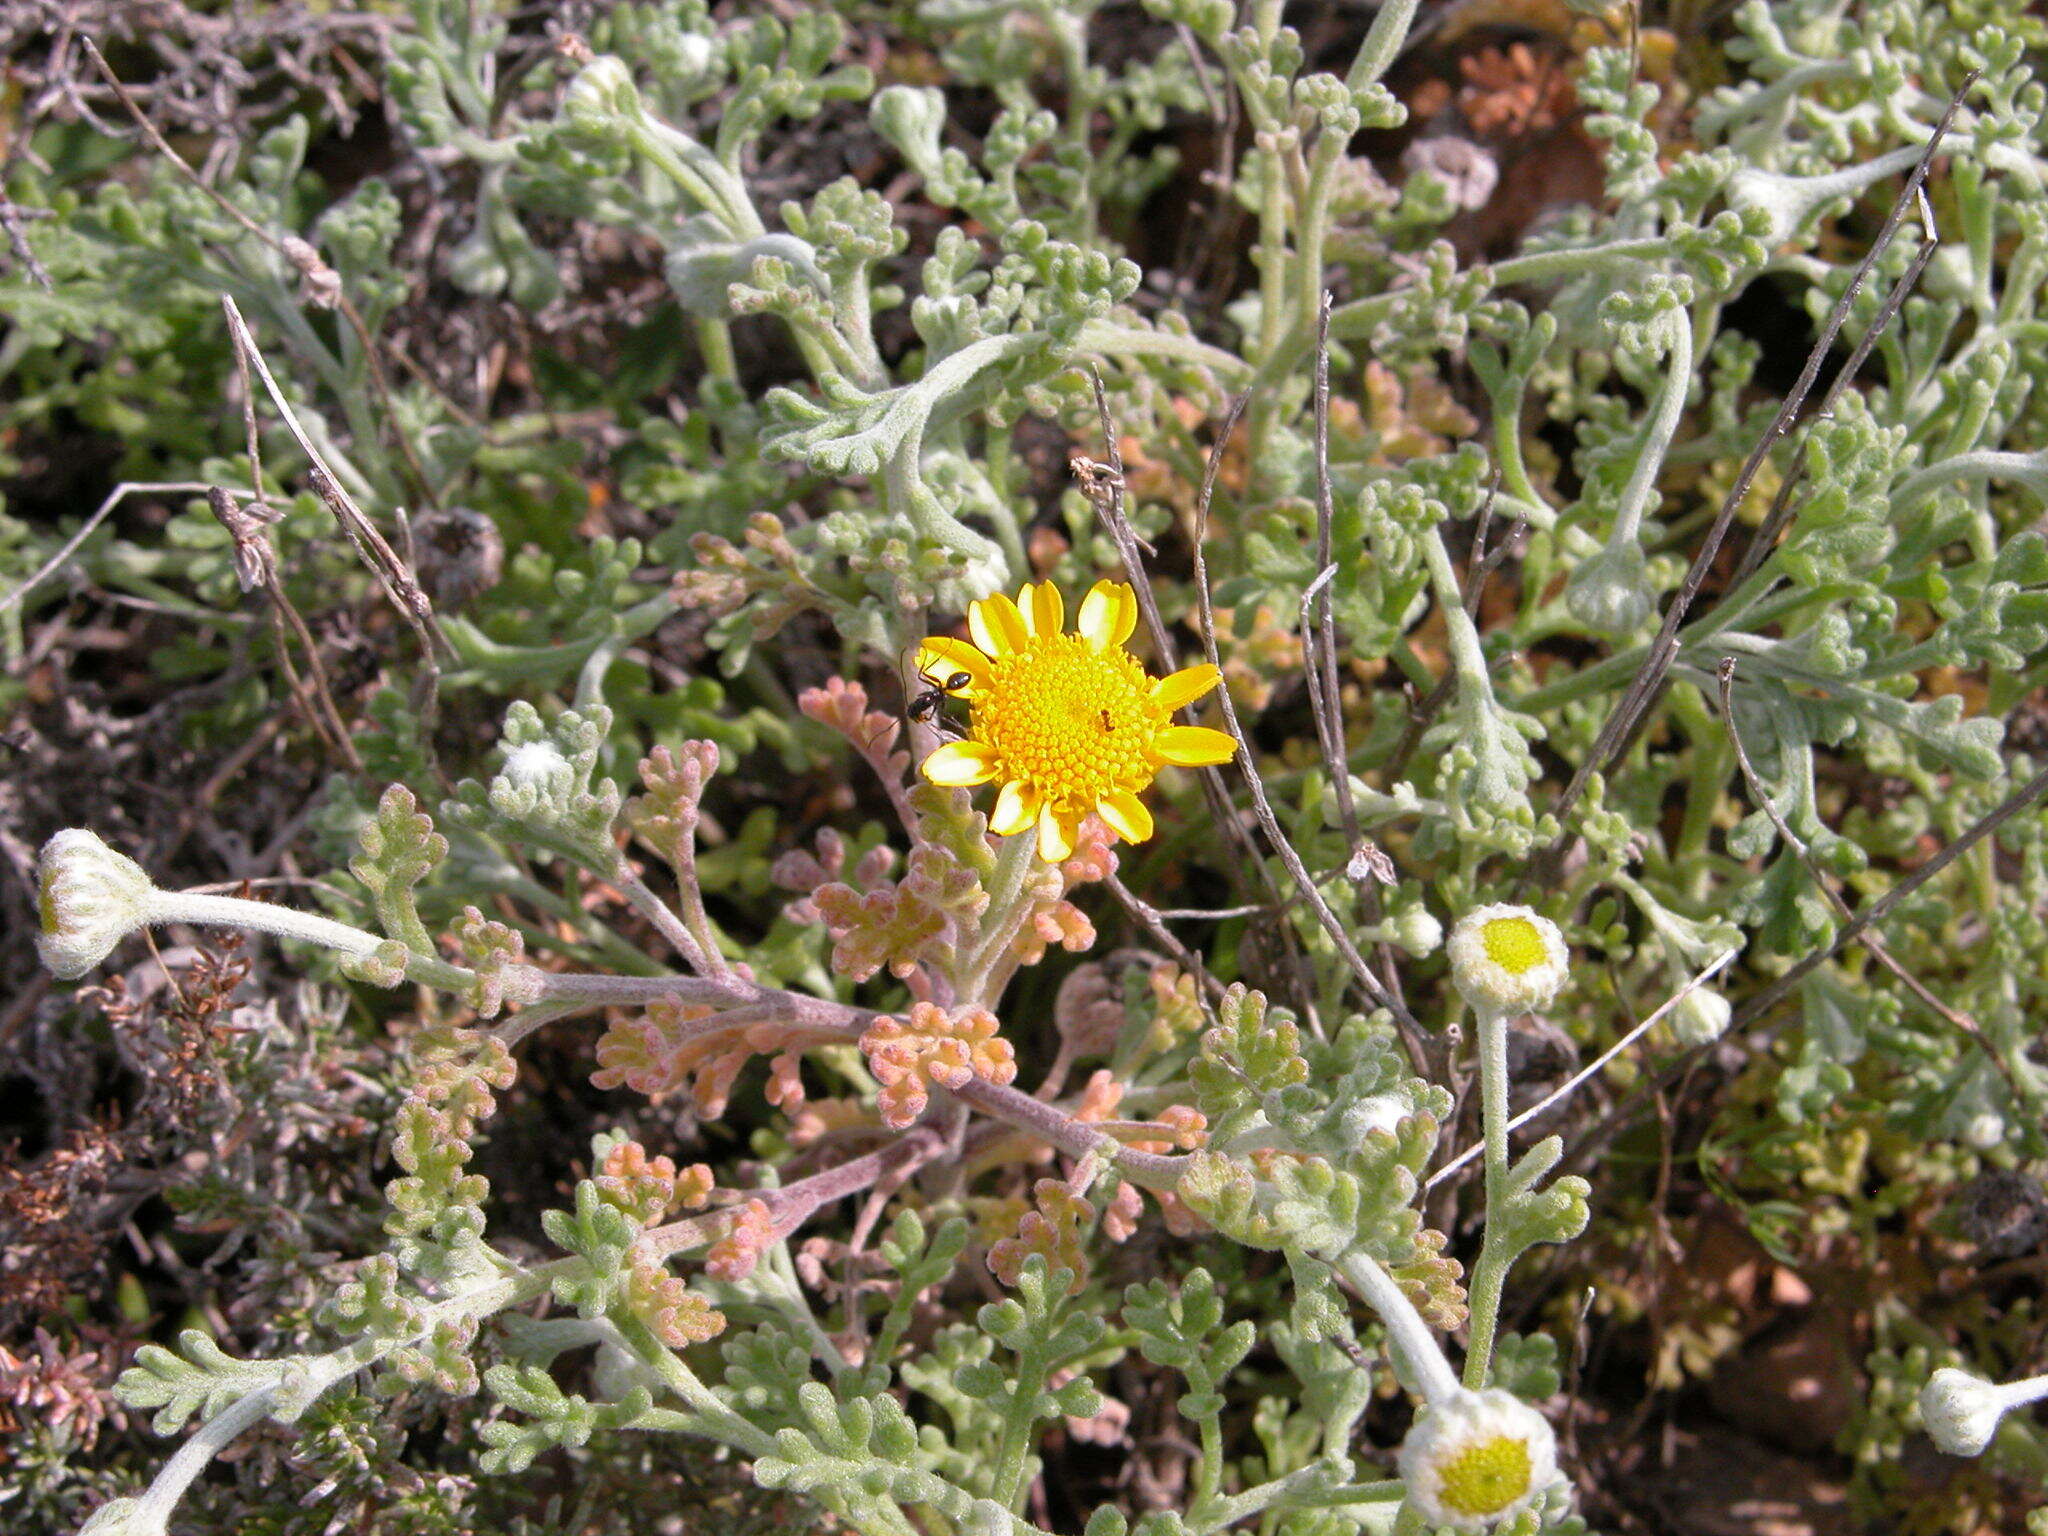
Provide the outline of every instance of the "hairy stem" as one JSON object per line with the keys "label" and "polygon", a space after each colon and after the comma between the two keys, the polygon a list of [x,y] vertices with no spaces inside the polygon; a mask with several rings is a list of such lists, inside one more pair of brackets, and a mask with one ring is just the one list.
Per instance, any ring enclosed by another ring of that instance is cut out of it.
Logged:
{"label": "hairy stem", "polygon": [[1512,1197],[1509,1190],[1507,1016],[1496,1009],[1481,1009],[1475,1022],[1481,1083],[1486,1221],[1481,1253],[1474,1265],[1469,1296],[1469,1332],[1464,1368],[1464,1386],[1476,1391],[1484,1386],[1490,1367],[1502,1293],[1510,1256],[1499,1239],[1498,1219],[1504,1217]]}

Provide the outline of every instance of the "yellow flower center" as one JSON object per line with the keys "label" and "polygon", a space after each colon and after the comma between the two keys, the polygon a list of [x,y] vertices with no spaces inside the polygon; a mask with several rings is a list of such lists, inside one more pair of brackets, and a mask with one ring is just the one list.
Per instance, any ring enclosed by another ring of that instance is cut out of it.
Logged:
{"label": "yellow flower center", "polygon": [[1517,916],[1491,919],[1483,924],[1481,934],[1487,959],[1510,974],[1519,977],[1545,963],[1548,958],[1546,947],[1536,926],[1526,918]]}
{"label": "yellow flower center", "polygon": [[1465,1516],[1483,1516],[1497,1512],[1527,1494],[1533,1473],[1527,1442],[1518,1437],[1500,1436],[1466,1445],[1438,1469],[1441,1503]]}
{"label": "yellow flower center", "polygon": [[1025,647],[993,660],[991,684],[972,706],[972,734],[1000,755],[1000,777],[1033,783],[1051,803],[1085,812],[1112,790],[1138,791],[1150,783],[1158,765],[1151,752],[1156,734],[1169,723],[1167,712],[1152,700],[1151,682],[1136,659],[1122,648],[1098,652],[1078,633],[1033,637]]}

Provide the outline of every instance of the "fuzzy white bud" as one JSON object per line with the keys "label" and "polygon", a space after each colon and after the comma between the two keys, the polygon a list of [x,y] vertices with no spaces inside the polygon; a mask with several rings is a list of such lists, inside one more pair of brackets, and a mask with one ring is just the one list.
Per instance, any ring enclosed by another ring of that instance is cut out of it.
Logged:
{"label": "fuzzy white bud", "polygon": [[1447,946],[1453,984],[1476,1011],[1514,1016],[1547,1006],[1568,979],[1568,953],[1558,926],[1526,907],[1498,904],[1469,911],[1454,924]]}
{"label": "fuzzy white bud", "polygon": [[1648,562],[1640,547],[1632,539],[1605,548],[1578,564],[1567,582],[1565,597],[1568,610],[1583,625],[1607,636],[1628,636],[1641,627],[1654,612],[1656,595],[1651,584]]}
{"label": "fuzzy white bud", "polygon": [[1977,1457],[1987,1448],[2008,1408],[2015,1404],[2009,1390],[1953,1367],[1937,1368],[1923,1388],[1918,1399],[1923,1424],[1936,1446],[1946,1454],[1963,1457]]}
{"label": "fuzzy white bud", "polygon": [[2010,1133],[2005,1117],[1993,1111],[1987,1110],[1971,1116],[1964,1127],[1961,1138],[1965,1144],[1980,1152],[1988,1152],[2002,1144]]}
{"label": "fuzzy white bud", "polygon": [[1476,1531],[1521,1512],[1557,1478],[1554,1432],[1538,1412],[1506,1391],[1496,1388],[1478,1392],[1461,1390],[1422,1409],[1399,1452],[1398,1466],[1408,1501],[1429,1525]]}
{"label": "fuzzy white bud", "polygon": [[640,109],[639,96],[629,68],[620,58],[600,54],[579,71],[564,92],[561,105],[563,115],[587,130],[607,130],[636,115]]}
{"label": "fuzzy white bud", "polygon": [[1667,1021],[1674,1039],[1681,1045],[1694,1047],[1711,1043],[1726,1033],[1732,1018],[1732,1008],[1727,998],[1717,991],[1700,986],[1682,997],[1672,1008]]}
{"label": "fuzzy white bud", "polygon": [[39,858],[37,949],[44,966],[60,979],[75,980],[103,961],[126,935],[145,925],[184,922],[249,929],[331,948],[358,958],[375,954],[386,944],[375,935],[318,914],[238,898],[161,890],[136,862],[108,847],[96,834],[84,829],[65,829],[47,841]]}
{"label": "fuzzy white bud", "polygon": [[572,771],[572,766],[565,755],[551,741],[539,740],[525,743],[511,749],[507,754],[499,776],[509,787],[523,791],[544,791],[552,787],[560,775]]}
{"label": "fuzzy white bud", "polygon": [[1390,915],[1385,927],[1391,941],[1412,956],[1421,957],[1431,954],[1443,943],[1444,933],[1441,921],[1421,905],[1415,905]]}
{"label": "fuzzy white bud", "polygon": [[112,849],[91,831],[74,828],[58,832],[46,842],[40,854],[38,898],[40,929],[36,942],[41,963],[57,978],[78,979],[106,958],[125,936],[149,920],[156,889],[148,874],[134,861]]}

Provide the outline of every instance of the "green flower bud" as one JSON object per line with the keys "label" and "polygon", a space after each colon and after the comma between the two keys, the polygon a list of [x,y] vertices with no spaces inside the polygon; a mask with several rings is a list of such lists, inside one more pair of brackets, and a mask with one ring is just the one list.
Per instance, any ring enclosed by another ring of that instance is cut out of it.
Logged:
{"label": "green flower bud", "polygon": [[1565,596],[1567,608],[1580,623],[1599,634],[1623,636],[1636,632],[1651,615],[1655,603],[1645,555],[1632,541],[1618,547],[1608,546],[1579,564],[1570,575]]}
{"label": "green flower bud", "polygon": [[1700,987],[1687,994],[1674,1005],[1667,1019],[1673,1037],[1683,1046],[1694,1047],[1707,1044],[1718,1039],[1726,1032],[1732,1017],[1732,1008],[1726,997],[1712,989]]}
{"label": "green flower bud", "polygon": [[586,131],[600,132],[617,131],[623,121],[637,117],[642,110],[639,95],[627,65],[618,58],[608,55],[595,58],[579,72],[566,89],[561,104],[561,114]]}

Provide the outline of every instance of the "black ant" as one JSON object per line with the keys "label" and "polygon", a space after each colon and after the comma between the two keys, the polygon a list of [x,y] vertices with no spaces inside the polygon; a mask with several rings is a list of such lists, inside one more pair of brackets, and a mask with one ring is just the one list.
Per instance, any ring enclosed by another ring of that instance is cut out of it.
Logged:
{"label": "black ant", "polygon": [[[943,724],[939,723],[939,711],[946,700],[955,697],[972,683],[972,676],[964,670],[954,670],[939,680],[926,673],[917,674],[921,680],[931,685],[909,697],[905,709],[906,721],[931,723],[941,736],[945,735]],[[872,739],[867,745],[871,751],[875,743]],[[882,732],[878,731],[875,739],[879,740]]]}
{"label": "black ant", "polygon": [[[906,709],[907,718],[914,721],[925,721],[935,718],[940,707],[947,700],[972,683],[971,675],[964,671],[954,671],[943,680],[919,693],[910,700]],[[926,681],[932,681],[927,674]]]}

